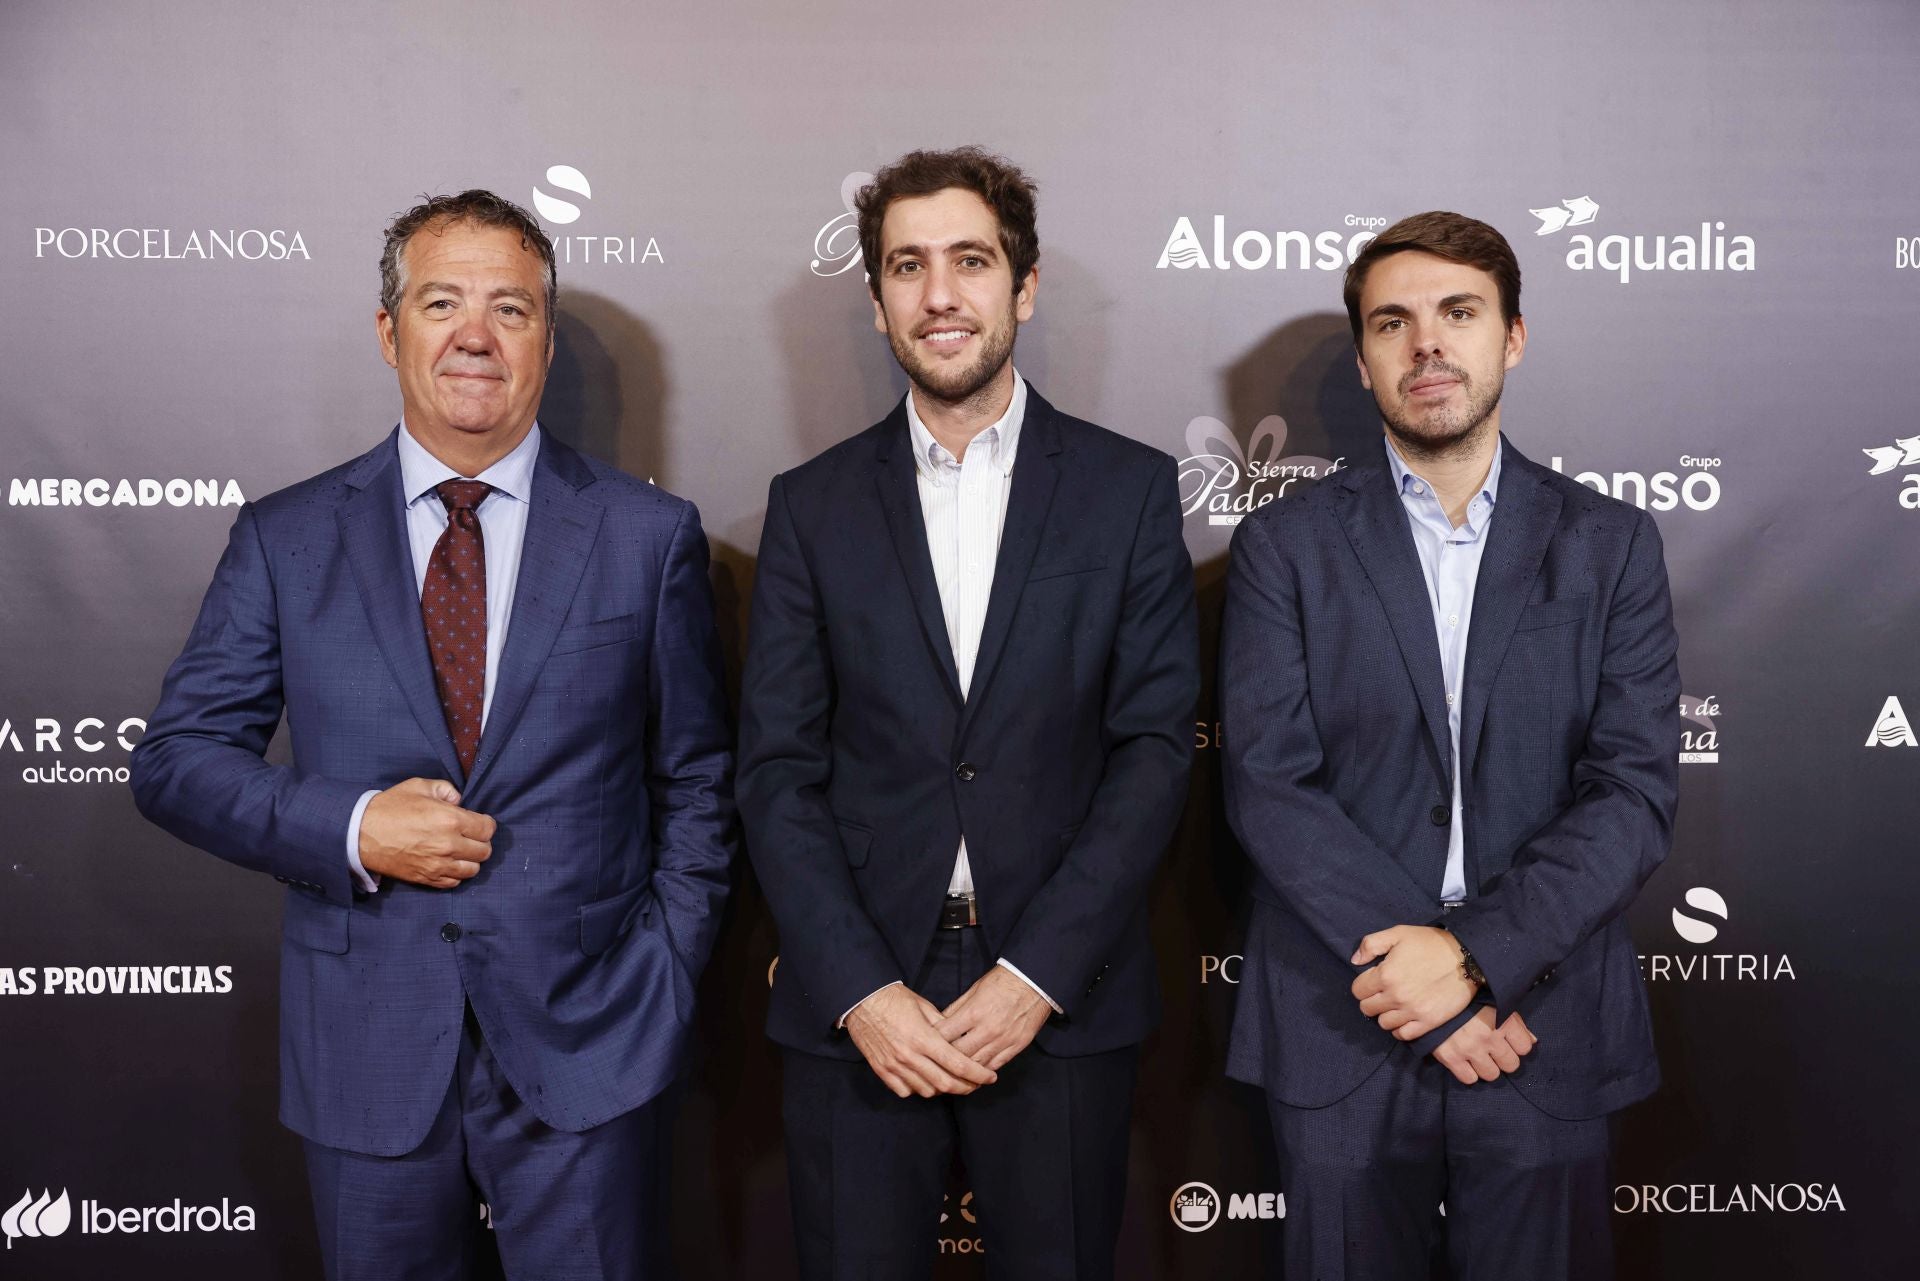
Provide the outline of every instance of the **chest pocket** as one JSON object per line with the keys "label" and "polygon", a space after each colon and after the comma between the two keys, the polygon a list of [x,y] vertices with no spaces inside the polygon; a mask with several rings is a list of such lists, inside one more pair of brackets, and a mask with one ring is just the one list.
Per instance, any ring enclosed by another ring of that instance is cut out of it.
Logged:
{"label": "chest pocket", "polygon": [[1582,620],[1587,616],[1590,595],[1534,603],[1523,608],[1516,623],[1515,630],[1519,632],[1543,630]]}
{"label": "chest pocket", "polygon": [[636,613],[585,623],[566,628],[559,632],[550,653],[554,656],[588,650],[626,642],[637,638],[640,633],[640,615]]}

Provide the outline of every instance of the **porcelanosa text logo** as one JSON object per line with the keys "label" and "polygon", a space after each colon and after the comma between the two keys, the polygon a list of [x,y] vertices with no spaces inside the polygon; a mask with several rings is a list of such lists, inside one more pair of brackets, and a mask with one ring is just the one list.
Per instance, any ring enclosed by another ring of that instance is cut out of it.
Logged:
{"label": "porcelanosa text logo", "polygon": [[[1757,248],[1751,236],[1729,233],[1725,220],[1702,220],[1696,234],[1691,226],[1682,232],[1659,234],[1608,234],[1598,237],[1586,232],[1573,232],[1567,241],[1566,266],[1577,271],[1599,270],[1614,275],[1622,286],[1631,282],[1636,271],[1696,272],[1713,271],[1753,272]],[[1580,196],[1528,211],[1541,221],[1535,236],[1554,236],[1567,229],[1591,225],[1597,221],[1601,207],[1588,196]]]}
{"label": "porcelanosa text logo", "polygon": [[301,230],[288,228],[237,227],[229,223],[225,226],[165,227],[35,226],[33,255],[36,259],[151,260],[200,262],[217,261],[270,262],[312,261]]}
{"label": "porcelanosa text logo", "polygon": [[1882,747],[1911,747],[1920,746],[1901,703],[1897,696],[1889,694],[1863,745],[1869,748]]}
{"label": "porcelanosa text logo", "polygon": [[53,1198],[49,1190],[43,1190],[37,1199],[30,1189],[0,1217],[0,1233],[6,1237],[6,1249],[10,1251],[18,1238],[59,1237],[67,1231],[72,1219],[71,1204],[67,1191],[63,1188],[58,1198]]}
{"label": "porcelanosa text logo", "polygon": [[[1898,468],[1907,468],[1920,464],[1920,436],[1898,439],[1891,445],[1862,449],[1872,462],[1869,476],[1879,476],[1893,471]],[[1901,476],[1902,487],[1898,497],[1899,506],[1907,510],[1920,512],[1920,471]]]}
{"label": "porcelanosa text logo", "polygon": [[[146,729],[146,720],[136,717],[123,718],[116,724],[98,717],[85,717],[73,723],[70,730],[60,721],[51,717],[17,721],[0,716],[0,753],[29,758],[20,775],[26,783],[128,783],[129,771],[113,748],[130,753]],[[81,755],[69,756],[69,749]]]}
{"label": "porcelanosa text logo", "polygon": [[1679,762],[1683,764],[1716,764],[1719,759],[1718,728],[1713,718],[1721,713],[1716,697],[1697,698],[1682,693],[1678,709],[1683,722]]}
{"label": "porcelanosa text logo", "polygon": [[1345,465],[1345,460],[1303,455],[1284,456],[1288,427],[1283,417],[1271,414],[1257,422],[1245,447],[1221,420],[1205,416],[1192,419],[1186,430],[1187,455],[1180,462],[1179,481],[1184,514],[1191,517],[1204,515],[1208,525],[1237,525],[1247,514],[1288,493],[1296,484],[1327,476]]}
{"label": "porcelanosa text logo", "polygon": [[1623,1214],[1642,1213],[1765,1213],[1846,1212],[1837,1184],[1810,1182],[1723,1184],[1700,1183],[1661,1185],[1617,1185],[1614,1198],[1614,1212]]}
{"label": "porcelanosa text logo", "polygon": [[[192,1205],[178,1199],[164,1205],[114,1209],[92,1200],[82,1200],[77,1216],[81,1235],[180,1233],[250,1232],[256,1229],[255,1209],[223,1197],[218,1204]],[[0,1232],[7,1237],[7,1249],[11,1250],[18,1237],[61,1237],[75,1220],[66,1188],[56,1200],[45,1190],[36,1198],[30,1189],[0,1217]]]}
{"label": "porcelanosa text logo", "polygon": [[[557,234],[550,231],[556,262],[560,264],[636,266],[651,263],[664,264],[664,257],[656,239],[635,233],[586,235]],[[568,226],[581,219],[584,212],[580,205],[565,197],[552,195],[537,185],[531,189],[533,204],[541,220],[555,227]],[[554,165],[545,170],[546,185],[585,201],[592,200],[591,184],[581,170],[569,165]]]}
{"label": "porcelanosa text logo", "polygon": [[233,966],[188,965],[140,966],[117,965],[82,967],[66,966],[26,967],[0,967],[0,996],[187,995],[207,994],[224,995],[233,991]]}
{"label": "porcelanosa text logo", "polygon": [[[1662,470],[1649,474],[1637,471],[1611,472],[1583,471],[1573,475],[1575,480],[1598,492],[1641,508],[1661,512],[1671,511],[1682,506],[1692,511],[1703,512],[1717,507],[1722,495],[1721,483],[1714,471],[1723,465],[1720,457],[1684,454],[1678,460],[1679,470]],[[1554,455],[1549,465],[1554,472],[1565,475],[1566,469],[1562,456]]]}
{"label": "porcelanosa text logo", "polygon": [[38,478],[11,478],[8,488],[8,505],[16,507],[132,506],[137,507],[240,506],[247,502],[237,480],[212,478],[185,479],[123,478],[116,480],[42,477]]}
{"label": "porcelanosa text logo", "polygon": [[840,198],[843,211],[822,225],[815,234],[810,269],[815,276],[828,277],[841,275],[863,265],[855,205],[856,197],[862,188],[873,183],[875,176],[862,170],[845,175],[840,186]]}
{"label": "porcelanosa text logo", "polygon": [[[1785,954],[1698,951],[1679,954],[1644,954],[1639,957],[1643,977],[1649,982],[1676,981],[1792,981],[1798,979],[1790,957]],[[1671,924],[1681,939],[1701,949],[1719,939],[1732,916],[1725,898],[1716,890],[1701,885],[1687,889],[1681,907],[1672,908]]]}
{"label": "porcelanosa text logo", "polygon": [[1200,958],[1199,983],[1204,986],[1217,982],[1238,986],[1240,980],[1240,971],[1244,959],[1242,954],[1202,954]]}
{"label": "porcelanosa text logo", "polygon": [[1201,218],[1206,233],[1196,228],[1193,218],[1178,216],[1156,264],[1156,269],[1248,269],[1343,271],[1387,222],[1381,217],[1347,214],[1337,226],[1317,231],[1246,228],[1231,232],[1224,213]]}

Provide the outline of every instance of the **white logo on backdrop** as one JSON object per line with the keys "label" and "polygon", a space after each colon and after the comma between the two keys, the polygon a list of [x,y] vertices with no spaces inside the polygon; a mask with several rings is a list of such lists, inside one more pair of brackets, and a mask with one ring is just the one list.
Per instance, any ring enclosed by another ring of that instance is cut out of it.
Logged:
{"label": "white logo on backdrop", "polygon": [[[1614,275],[1622,286],[1631,283],[1635,272],[1750,272],[1756,268],[1756,246],[1753,238],[1742,234],[1727,235],[1727,222],[1702,220],[1695,234],[1691,228],[1679,234],[1612,234],[1599,237],[1577,232],[1568,238],[1565,259],[1568,268],[1579,271],[1600,270]],[[1547,236],[1595,222],[1601,207],[1589,197],[1583,196],[1528,211],[1541,221],[1535,236]]]}
{"label": "white logo on backdrop", "polygon": [[1884,704],[1865,742],[1865,747],[1914,747],[1920,745],[1897,696],[1890,695]]}
{"label": "white logo on backdrop", "polygon": [[0,715],[0,749],[44,759],[49,754],[56,758],[51,765],[28,764],[22,771],[22,780],[29,783],[129,782],[126,765],[66,763],[65,750],[68,745],[87,755],[105,751],[111,742],[130,753],[146,728],[146,720],[129,716],[118,723],[110,739],[107,734],[110,723],[98,717],[85,717],[73,723],[70,734],[59,720],[44,717],[16,722]]}
{"label": "white logo on backdrop", "polygon": [[59,1237],[67,1231],[72,1219],[71,1203],[65,1188],[56,1200],[51,1198],[50,1190],[44,1190],[36,1200],[30,1189],[0,1217],[0,1233],[6,1237],[6,1249],[11,1250],[17,1238]]}
{"label": "white logo on backdrop", "polygon": [[1683,727],[1679,762],[1683,764],[1713,764],[1719,761],[1719,744],[1718,731],[1713,717],[1720,714],[1720,707],[1715,696],[1699,698],[1684,694],[1680,697],[1679,710],[1682,719],[1692,723],[1692,727]]}
{"label": "white logo on backdrop", "polygon": [[[1703,512],[1715,508],[1722,496],[1721,482],[1713,471],[1723,465],[1719,457],[1682,454],[1678,464],[1687,474],[1665,469],[1649,474],[1636,471],[1605,473],[1581,471],[1572,478],[1598,492],[1641,508],[1662,512],[1674,510],[1683,505],[1690,510]],[[1566,474],[1563,457],[1556,455],[1550,458],[1550,468],[1558,474]]]}
{"label": "white logo on backdrop", "polygon": [[[559,234],[550,232],[556,265],[635,266],[651,263],[664,264],[664,257],[656,238],[635,233],[619,234]],[[535,186],[531,189],[534,209],[542,220],[555,227],[565,227],[580,220],[585,212],[580,205]],[[592,198],[591,184],[582,171],[570,165],[552,165],[545,171],[546,184],[585,201]]]}
{"label": "white logo on backdrop", "polygon": [[845,175],[840,186],[840,196],[843,212],[828,221],[815,234],[810,269],[816,276],[827,277],[838,276],[862,265],[855,200],[860,190],[874,181],[875,176],[862,170]]}
{"label": "white logo on backdrop", "polygon": [[35,258],[101,259],[285,261],[294,259],[312,261],[301,231],[278,228],[199,228],[187,229],[144,227],[35,227]]}
{"label": "white logo on backdrop", "polygon": [[1847,1211],[1836,1184],[1798,1183],[1720,1185],[1708,1183],[1658,1185],[1617,1185],[1613,1206],[1615,1213],[1787,1213]]}
{"label": "white logo on backdrop", "polygon": [[[548,194],[536,186],[532,190],[533,203],[540,217],[551,223],[562,225],[570,224],[579,219],[582,211],[578,206],[568,201]],[[550,185],[589,200],[592,194],[589,181],[581,171],[569,165],[553,165],[546,172],[546,181]]]}
{"label": "white logo on backdrop", "polygon": [[1179,464],[1179,481],[1184,514],[1189,517],[1204,514],[1209,525],[1237,525],[1247,514],[1286,494],[1297,483],[1320,478],[1340,469],[1346,460],[1303,455],[1284,456],[1289,427],[1284,418],[1272,414],[1257,422],[1245,447],[1221,419],[1200,416],[1191,420],[1186,430],[1187,455]]}
{"label": "white logo on backdrop", "polygon": [[[1685,915],[1677,908],[1672,910],[1672,923],[1677,933],[1688,942],[1702,946],[1718,936],[1718,928],[1710,922]],[[1706,887],[1695,887],[1688,890],[1684,897],[1686,904],[1700,913],[1714,917],[1724,922],[1730,917],[1726,901],[1718,892]]]}
{"label": "white logo on backdrop", "polygon": [[[1920,436],[1896,439],[1892,445],[1862,449],[1873,462],[1869,476],[1879,476],[1903,467],[1912,467],[1920,463]],[[1920,473],[1911,473],[1902,478],[1903,486],[1898,498],[1900,506],[1908,510],[1920,510]]]}
{"label": "white logo on backdrop", "polygon": [[8,489],[9,506],[142,506],[240,506],[247,502],[237,480],[175,478],[164,480],[150,478],[109,480],[107,478],[11,478]]}
{"label": "white logo on backdrop", "polygon": [[1559,205],[1529,210],[1533,215],[1541,220],[1541,226],[1534,232],[1538,236],[1547,236],[1570,226],[1580,226],[1592,223],[1597,217],[1599,206],[1588,197],[1582,196],[1565,200]]}
{"label": "white logo on backdrop", "polygon": [[1192,1233],[1202,1232],[1214,1226],[1220,1216],[1221,1204],[1219,1195],[1211,1186],[1203,1182],[1192,1181],[1181,1185],[1170,1198],[1169,1209],[1174,1223],[1183,1230]]}
{"label": "white logo on backdrop", "polygon": [[1176,220],[1156,264],[1156,269],[1257,269],[1344,270],[1387,222],[1384,218],[1349,214],[1343,219],[1344,229],[1328,229],[1317,232],[1244,229],[1229,237],[1226,214],[1212,215],[1211,249],[1190,218],[1183,215]]}
{"label": "white logo on backdrop", "polygon": [[0,966],[0,996],[46,996],[227,994],[233,991],[233,965],[117,965],[82,967],[75,966],[19,967]]}

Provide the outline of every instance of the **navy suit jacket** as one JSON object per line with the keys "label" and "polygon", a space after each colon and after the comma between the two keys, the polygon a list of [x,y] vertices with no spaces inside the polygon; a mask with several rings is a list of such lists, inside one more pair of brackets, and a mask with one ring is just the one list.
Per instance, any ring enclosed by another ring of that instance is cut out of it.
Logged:
{"label": "navy suit jacket", "polygon": [[[1679,743],[1677,646],[1660,537],[1650,516],[1529,462],[1506,441],[1500,490],[1476,586],[1465,665],[1460,752],[1468,902],[1444,921],[1483,968],[1498,1018],[1518,1009],[1540,1040],[1514,1079],[1516,1087],[1551,1116],[1595,1117],[1648,1095],[1659,1082],[1644,987],[1621,914],[1668,852],[1676,803]],[[1427,589],[1402,503],[1384,458],[1330,476],[1297,497],[1267,505],[1243,521],[1233,540],[1221,658],[1228,817],[1254,868],[1252,908],[1228,1070],[1293,1106],[1324,1106],[1350,1093],[1399,1043],[1357,1011],[1348,959],[1364,935],[1396,924],[1435,924],[1447,849],[1451,753],[1439,655]],[[1471,1009],[1411,1047],[1428,1053],[1470,1015]]]}
{"label": "navy suit jacket", "polygon": [[772,993],[768,1035],[788,1048],[851,1059],[859,1053],[834,1026],[847,1009],[895,979],[913,983],[934,931],[964,832],[988,954],[1005,957],[1064,1008],[1036,1037],[1042,1049],[1069,1056],[1136,1044],[1158,1020],[1158,983],[1147,930],[1147,890],[1185,801],[1198,687],[1197,630],[1191,561],[1183,545],[1174,461],[1163,453],[1058,412],[1030,388],[970,696],[962,700],[923,524],[904,402],[882,422],[772,481],[757,571],[742,699],[740,801],[749,850],[779,927],[781,954]]}
{"label": "navy suit jacket", "polygon": [[[673,1080],[728,883],[731,830],[730,757],[704,540],[694,506],[541,437],[516,593],[489,713],[470,777],[462,775],[435,689],[412,565],[394,435],[353,461],[242,508],[193,629],[130,766],[141,812],[183,840],[286,882],[281,983],[281,1119],[299,1134],[329,1146],[379,1155],[404,1154],[423,1140],[450,1084],[466,1002],[514,1088],[544,1123],[579,1132],[641,1105]],[[467,807],[498,820],[490,861],[456,890],[431,890],[387,878],[373,896],[359,892],[348,867],[345,834],[358,796],[416,776],[452,780]],[[293,763],[270,766],[262,756],[284,710]]]}

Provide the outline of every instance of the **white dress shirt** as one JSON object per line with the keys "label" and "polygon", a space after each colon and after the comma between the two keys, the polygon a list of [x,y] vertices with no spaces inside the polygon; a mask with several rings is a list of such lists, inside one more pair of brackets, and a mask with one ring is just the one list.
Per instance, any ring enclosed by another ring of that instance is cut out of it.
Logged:
{"label": "white dress shirt", "polygon": [[1441,504],[1431,483],[1409,470],[1389,440],[1386,451],[1425,577],[1441,660],[1450,739],[1452,788],[1447,860],[1440,892],[1443,903],[1465,900],[1464,819],[1459,771],[1461,714],[1465,659],[1477,578],[1496,502],[1503,444],[1497,446],[1485,480],[1467,506],[1464,522],[1456,527]]}
{"label": "white dress shirt", "polygon": [[[1027,400],[1027,384],[1015,370],[1013,394],[1004,415],[970,439],[961,460],[936,441],[919,416],[912,391],[906,396],[906,409],[923,524],[962,696],[967,697],[983,630]],[[972,894],[975,890],[964,834],[958,847],[948,889],[949,894]],[[1008,960],[1001,958],[996,962],[1027,984],[1058,1014],[1062,1008]]]}
{"label": "white dress shirt", "polygon": [[[421,445],[403,423],[397,439],[407,530],[417,593],[422,592],[432,553],[448,524],[449,514],[435,491],[439,483],[452,479],[482,480],[493,488],[476,509],[481,524],[486,574],[486,654],[482,715],[482,731],[492,699],[515,594],[541,432],[536,422],[516,448],[476,477],[462,477]],[[364,792],[351,815],[347,836],[348,859],[358,882],[370,894],[378,889],[378,879],[366,871],[360,859],[359,834],[366,807],[379,790]]]}

